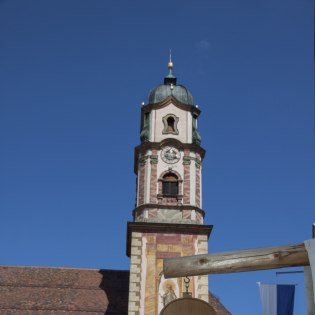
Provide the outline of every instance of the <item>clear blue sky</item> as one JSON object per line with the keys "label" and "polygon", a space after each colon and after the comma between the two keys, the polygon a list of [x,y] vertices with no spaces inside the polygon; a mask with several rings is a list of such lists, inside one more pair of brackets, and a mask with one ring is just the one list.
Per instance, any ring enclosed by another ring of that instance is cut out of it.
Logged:
{"label": "clear blue sky", "polygon": [[[206,223],[215,225],[209,244],[209,251],[214,252],[299,243],[311,237],[311,225],[315,220],[314,117],[313,0],[249,0],[169,1],[7,0],[0,0],[0,212],[0,265],[17,265],[57,266],[120,269],[129,269],[129,260],[125,254],[126,223],[131,220],[135,197],[135,176],[133,172],[133,149],[139,142],[140,103],[146,102],[149,90],[162,81],[167,72],[168,50],[172,48],[175,74],[179,83],[188,86],[202,112],[199,123],[203,146],[207,151],[203,166],[203,207],[206,212]],[[297,283],[296,315],[305,314],[305,299],[302,274],[276,277],[274,270],[269,271],[210,276],[210,288],[234,315],[249,315],[262,314],[256,282]]]}

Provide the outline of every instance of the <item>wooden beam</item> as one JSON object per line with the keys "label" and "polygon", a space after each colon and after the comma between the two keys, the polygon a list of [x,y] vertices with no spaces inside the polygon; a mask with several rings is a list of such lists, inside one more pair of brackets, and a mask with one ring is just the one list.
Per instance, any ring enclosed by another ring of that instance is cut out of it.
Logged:
{"label": "wooden beam", "polygon": [[254,249],[250,250],[235,251],[211,254],[180,257],[164,259],[164,263],[163,270],[165,278],[169,278],[189,276],[211,274],[229,273],[238,272],[262,270],[298,266],[304,266],[309,265],[308,255],[306,250],[304,244],[298,244],[296,245],[292,245]]}

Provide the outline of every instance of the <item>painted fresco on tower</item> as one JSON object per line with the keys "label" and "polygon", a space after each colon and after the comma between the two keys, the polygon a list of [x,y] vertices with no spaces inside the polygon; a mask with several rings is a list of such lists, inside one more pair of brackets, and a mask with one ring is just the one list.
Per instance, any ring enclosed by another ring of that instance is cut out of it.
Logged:
{"label": "painted fresco on tower", "polygon": [[158,306],[159,304],[158,311],[159,314],[162,309],[165,306],[172,301],[180,297],[180,293],[179,286],[177,279],[165,279],[163,275],[160,277],[160,281],[158,291]]}

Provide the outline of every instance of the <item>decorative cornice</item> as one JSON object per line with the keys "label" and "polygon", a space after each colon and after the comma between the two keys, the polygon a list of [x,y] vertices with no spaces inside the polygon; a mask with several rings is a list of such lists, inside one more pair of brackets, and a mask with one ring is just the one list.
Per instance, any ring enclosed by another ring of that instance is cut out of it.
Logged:
{"label": "decorative cornice", "polygon": [[147,158],[148,160],[148,156],[142,156],[139,160],[139,162],[140,166],[144,166],[146,163]]}
{"label": "decorative cornice", "polygon": [[137,207],[132,211],[133,216],[135,216],[135,212],[146,209],[159,209],[178,210],[194,210],[201,213],[204,219],[205,215],[205,211],[202,209],[198,207],[189,205],[167,205],[159,204],[147,203],[149,204],[144,204]]}
{"label": "decorative cornice", "polygon": [[189,156],[183,156],[183,165],[190,165],[191,163],[191,157]]}
{"label": "decorative cornice", "polygon": [[168,96],[167,98],[162,101],[158,103],[144,105],[141,109],[142,113],[149,112],[153,110],[160,109],[169,105],[172,104],[180,109],[196,114],[198,117],[201,112],[199,108],[195,106],[182,103],[172,96]]}
{"label": "decorative cornice", "polygon": [[[134,170],[135,174],[137,174],[138,166],[138,162],[142,163],[142,156],[140,161],[139,159],[139,155],[141,154],[145,154],[148,150],[160,150],[165,146],[169,145],[170,146],[174,146],[180,150],[184,151],[185,150],[189,150],[189,151],[198,153],[202,159],[204,158],[206,151],[200,146],[196,144],[190,143],[183,143],[176,139],[171,138],[167,138],[160,142],[145,142],[135,147],[134,164]],[[197,161],[201,163],[198,159],[194,159]],[[188,161],[186,158],[184,161]]]}
{"label": "decorative cornice", "polygon": [[158,164],[158,155],[151,155],[150,158],[150,163],[153,164]]}
{"label": "decorative cornice", "polygon": [[132,232],[149,233],[160,233],[177,234],[202,235],[206,235],[208,240],[212,230],[213,225],[186,224],[168,223],[159,223],[137,222],[127,222],[127,236],[126,253],[128,257],[130,257],[131,251],[131,246]]}
{"label": "decorative cornice", "polygon": [[188,156],[184,156],[183,159],[183,165],[187,165],[191,164],[191,161],[195,161],[195,164],[197,168],[200,168],[202,164],[202,161],[197,158]]}
{"label": "decorative cornice", "polygon": [[195,159],[195,164],[196,168],[200,169],[201,167],[201,161],[197,159]]}

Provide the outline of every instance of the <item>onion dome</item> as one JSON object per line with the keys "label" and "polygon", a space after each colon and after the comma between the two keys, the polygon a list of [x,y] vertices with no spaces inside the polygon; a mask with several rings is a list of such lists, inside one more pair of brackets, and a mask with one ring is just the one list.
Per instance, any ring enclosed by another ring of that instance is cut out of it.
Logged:
{"label": "onion dome", "polygon": [[189,105],[193,105],[193,100],[191,92],[183,85],[176,85],[177,78],[172,74],[173,63],[170,56],[170,60],[168,64],[169,73],[164,79],[164,84],[159,85],[154,88],[150,91],[148,100],[149,104],[159,103],[168,97],[172,96],[182,103]]}

